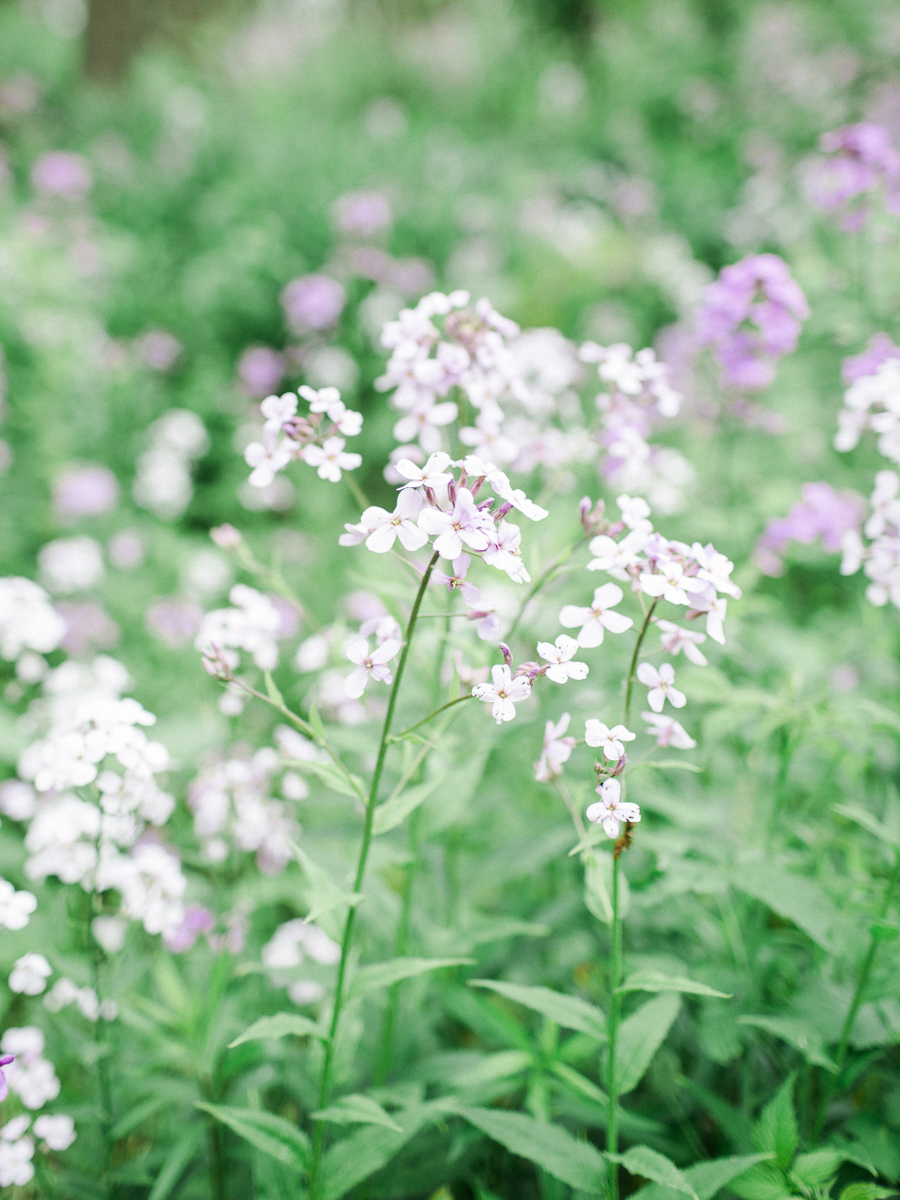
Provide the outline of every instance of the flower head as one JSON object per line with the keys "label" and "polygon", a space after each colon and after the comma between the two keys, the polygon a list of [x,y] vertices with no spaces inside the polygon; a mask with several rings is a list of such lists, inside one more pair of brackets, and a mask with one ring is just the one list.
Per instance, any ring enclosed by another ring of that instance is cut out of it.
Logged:
{"label": "flower head", "polygon": [[623,590],[614,583],[607,583],[595,589],[591,606],[586,608],[572,605],[565,605],[560,613],[560,623],[567,628],[581,627],[577,639],[578,645],[584,648],[596,647],[602,643],[605,629],[615,633],[626,632],[633,624],[633,620],[611,610],[623,600]]}
{"label": "flower head", "polygon": [[564,713],[558,722],[546,721],[542,753],[538,762],[534,764],[535,770],[535,780],[539,782],[550,782],[561,775],[563,766],[568,760],[577,740],[570,736],[565,736],[570,720],[570,714]]}
{"label": "flower head", "polygon": [[512,677],[509,666],[497,664],[491,668],[492,683],[477,684],[472,690],[472,695],[486,703],[492,703],[492,715],[498,724],[515,719],[516,713],[515,704],[529,698],[531,691],[531,683],[524,677]]}
{"label": "flower head", "polygon": [[553,644],[548,642],[537,643],[538,654],[552,665],[548,667],[545,673],[548,679],[560,684],[566,683],[569,679],[582,680],[588,675],[589,669],[587,663],[571,661],[579,647],[578,640],[561,633]]}
{"label": "flower head", "polygon": [[680,708],[686,704],[686,695],[674,687],[675,670],[670,663],[663,663],[658,670],[649,663],[643,662],[637,667],[637,679],[649,688],[648,702],[652,710],[657,713],[661,712],[667,698],[673,707]]}
{"label": "flower head", "polygon": [[309,444],[304,447],[302,455],[307,464],[316,468],[320,478],[334,482],[340,482],[342,472],[358,468],[362,462],[362,457],[357,453],[344,451],[345,441],[342,437],[333,436],[325,439],[322,445]]}
{"label": "flower head", "polygon": [[370,676],[377,680],[388,684],[392,683],[392,676],[387,664],[400,650],[402,645],[399,640],[391,638],[382,643],[370,655],[368,640],[364,638],[356,638],[346,648],[347,657],[359,666],[345,679],[345,692],[353,699],[358,699],[363,695]]}
{"label": "flower head", "polygon": [[680,723],[671,716],[649,712],[642,712],[642,718],[648,725],[647,732],[656,737],[658,746],[680,749],[693,749],[697,744]]}
{"label": "flower head", "polygon": [[616,762],[620,760],[625,753],[624,742],[634,740],[637,734],[629,731],[624,725],[618,724],[610,729],[607,725],[597,719],[587,719],[585,726],[585,743],[591,747],[600,748],[603,756],[607,760]]}
{"label": "flower head", "polygon": [[621,801],[621,784],[618,779],[609,778],[595,789],[601,800],[591,804],[586,811],[587,820],[602,824],[607,836],[612,839],[618,838],[620,823],[635,824],[641,820],[640,808],[637,804]]}

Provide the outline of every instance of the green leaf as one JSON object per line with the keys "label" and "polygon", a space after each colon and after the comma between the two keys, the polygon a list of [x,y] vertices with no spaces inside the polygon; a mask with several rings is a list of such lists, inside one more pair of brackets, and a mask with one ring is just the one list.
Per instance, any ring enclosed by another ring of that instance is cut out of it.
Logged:
{"label": "green leaf", "polygon": [[273,704],[283,709],[286,707],[283,697],[274,681],[271,671],[267,669],[264,673],[267,695]]}
{"label": "green leaf", "polygon": [[506,1050],[483,1056],[479,1062],[464,1067],[452,1075],[452,1085],[454,1089],[475,1088],[492,1083],[498,1079],[511,1077],[533,1066],[534,1060],[532,1054],[519,1050]]}
{"label": "green leaf", "polygon": [[231,1049],[251,1040],[279,1039],[289,1035],[303,1037],[308,1036],[325,1041],[326,1035],[316,1023],[302,1015],[290,1013],[281,1013],[275,1015],[261,1018],[248,1027],[241,1035],[229,1044],[228,1048]]}
{"label": "green leaf", "polygon": [[290,842],[290,849],[303,871],[307,884],[305,891],[305,897],[310,910],[305,918],[305,922],[311,922],[341,906],[352,906],[358,903],[361,897],[344,891],[334,881],[330,873],[320,866],[296,843]]}
{"label": "green leaf", "polygon": [[743,1015],[737,1019],[739,1023],[763,1029],[798,1049],[808,1062],[832,1072],[837,1071],[837,1066],[825,1051],[821,1040],[809,1027],[808,1023],[797,1018],[762,1015]]}
{"label": "green leaf", "polygon": [[[585,887],[584,898],[586,907],[598,919],[609,925],[612,919],[611,890],[613,860],[611,854],[588,851],[585,855]],[[626,876],[622,872],[619,883],[619,917],[624,918],[630,906],[630,892],[628,888]]]}
{"label": "green leaf", "polygon": [[359,799],[365,796],[364,784],[361,778],[349,772],[345,774],[333,762],[321,762],[313,760],[309,760],[295,764],[299,770],[313,774],[330,789],[340,794]]}
{"label": "green leaf", "polygon": [[563,1062],[556,1060],[551,1065],[551,1070],[574,1090],[600,1106],[607,1106],[609,1102],[607,1094],[600,1088],[577,1071]]}
{"label": "green leaf", "polygon": [[900,848],[900,833],[892,826],[881,822],[872,814],[860,806],[852,805],[837,804],[833,806],[835,811],[861,825],[883,842],[895,849]]}
{"label": "green leaf", "polygon": [[607,1159],[623,1166],[633,1175],[641,1176],[659,1184],[690,1196],[698,1200],[695,1190],[680,1169],[665,1156],[646,1146],[640,1145],[629,1148],[624,1154],[607,1153]]}
{"label": "green leaf", "polygon": [[770,1163],[760,1163],[729,1182],[729,1189],[743,1200],[783,1200],[790,1195],[790,1188],[782,1172]]}
{"label": "green leaf", "polygon": [[177,1186],[185,1170],[196,1152],[203,1137],[203,1129],[200,1123],[195,1122],[173,1145],[168,1154],[146,1200],[167,1200]]}
{"label": "green leaf", "polygon": [[720,992],[705,984],[694,981],[682,976],[668,976],[661,972],[651,971],[640,971],[631,973],[617,991],[623,993],[634,991],[659,992],[669,991],[720,998],[731,998],[731,994]]}
{"label": "green leaf", "polygon": [[793,922],[821,947],[832,953],[836,950],[835,935],[845,923],[845,919],[821,887],[811,879],[791,873],[770,862],[758,861],[741,865],[734,873],[733,882],[741,890],[759,900],[779,915]]}
{"label": "green leaf", "polygon": [[326,736],[326,732],[316,704],[311,704],[308,713],[308,721],[314,735],[315,740],[321,745],[325,742]]}
{"label": "green leaf", "polygon": [[[693,1189],[699,1200],[711,1200],[723,1188],[753,1165],[772,1156],[756,1154],[721,1158],[698,1163],[681,1171],[683,1175]],[[649,1184],[634,1194],[631,1200],[673,1200],[673,1190],[657,1184]]]}
{"label": "green leaf", "polygon": [[886,1198],[898,1194],[896,1189],[882,1187],[869,1182],[862,1181],[852,1183],[845,1187],[840,1194],[839,1200],[886,1200]]}
{"label": "green leaf", "polygon": [[313,1118],[339,1124],[355,1123],[360,1124],[381,1125],[400,1133],[404,1132],[403,1128],[397,1124],[378,1102],[371,1097],[361,1094],[350,1094],[342,1097],[328,1107],[312,1114]]}
{"label": "green leaf", "polygon": [[472,1107],[459,1106],[456,1110],[462,1117],[514,1154],[527,1159],[571,1187],[590,1192],[602,1192],[605,1188],[606,1171],[603,1156],[591,1143],[578,1140],[560,1126],[546,1123],[522,1113]]}
{"label": "green leaf", "polygon": [[528,986],[504,982],[477,979],[468,981],[471,986],[489,989],[541,1014],[563,1027],[587,1034],[599,1040],[606,1041],[607,1034],[604,1014],[600,1009],[579,997],[570,996],[542,986]]}
{"label": "green leaf", "polygon": [[647,1069],[654,1054],[665,1038],[679,1010],[681,1001],[678,993],[665,992],[644,1004],[624,1021],[618,1031],[616,1054],[616,1092],[619,1096],[635,1088]]}
{"label": "green leaf", "polygon": [[423,803],[428,796],[447,781],[448,775],[443,775],[433,780],[402,790],[394,794],[376,808],[373,820],[373,834],[377,835],[385,833],[399,825],[405,818]]}
{"label": "green leaf", "polygon": [[659,760],[657,761],[646,761],[635,764],[631,769],[632,773],[636,770],[641,768],[670,769],[677,769],[699,774],[703,772],[703,768],[694,764],[688,762],[677,760]]}
{"label": "green leaf", "polygon": [[843,1154],[838,1149],[822,1148],[797,1156],[792,1165],[790,1174],[792,1179],[804,1189],[809,1188],[813,1189],[825,1187],[837,1173],[844,1160]]}
{"label": "green leaf", "polygon": [[424,973],[448,967],[473,964],[475,959],[458,957],[429,959],[414,957],[401,957],[381,963],[372,964],[358,970],[351,984],[349,996],[357,997],[368,992],[388,987],[401,980],[417,976]]}
{"label": "green leaf", "polygon": [[281,1117],[263,1110],[216,1105],[195,1101],[197,1107],[207,1112],[258,1149],[270,1155],[283,1164],[298,1172],[306,1171],[309,1149],[309,1141],[305,1134],[293,1124]]}
{"label": "green leaf", "polygon": [[793,1093],[795,1078],[793,1072],[786,1080],[775,1096],[764,1109],[754,1130],[754,1141],[758,1149],[763,1152],[768,1151],[774,1153],[775,1165],[782,1170],[786,1170],[790,1165],[797,1148],[799,1137],[798,1127],[793,1105]]}
{"label": "green leaf", "polygon": [[386,1165],[410,1139],[422,1123],[422,1118],[404,1114],[404,1130],[400,1132],[378,1125],[370,1125],[356,1131],[331,1146],[324,1156],[322,1175],[321,1200],[340,1200],[353,1188]]}

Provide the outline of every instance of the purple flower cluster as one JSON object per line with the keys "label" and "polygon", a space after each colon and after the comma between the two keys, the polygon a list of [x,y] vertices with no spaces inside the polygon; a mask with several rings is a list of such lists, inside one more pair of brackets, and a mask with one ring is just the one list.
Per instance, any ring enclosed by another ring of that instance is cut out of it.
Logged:
{"label": "purple flower cluster", "polygon": [[772,253],[747,257],[723,269],[718,279],[707,287],[696,317],[698,343],[711,346],[721,366],[723,385],[744,389],[762,389],[774,378],[775,360],[795,349],[803,320],[810,313],[805,297],[781,258]]}
{"label": "purple flower cluster", "polygon": [[869,213],[869,206],[860,198],[881,190],[886,209],[895,216],[900,216],[900,155],[891,143],[888,131],[881,125],[869,121],[844,126],[824,134],[820,140],[820,148],[831,156],[817,163],[810,178],[808,187],[812,202],[825,212],[842,212],[841,227],[848,232],[856,231],[864,225]]}
{"label": "purple flower cluster", "polygon": [[794,505],[786,517],[771,519],[758,542],[755,554],[757,566],[765,575],[778,576],[785,572],[782,557],[791,541],[810,544],[820,537],[826,550],[832,553],[839,552],[846,532],[852,531],[858,534],[865,512],[865,500],[853,490],[838,491],[825,482],[811,482],[803,485],[801,501]]}
{"label": "purple flower cluster", "polygon": [[883,364],[893,358],[900,358],[900,349],[887,334],[882,332],[874,335],[865,351],[845,359],[842,365],[842,377],[847,384],[851,384],[864,377],[876,374]]}

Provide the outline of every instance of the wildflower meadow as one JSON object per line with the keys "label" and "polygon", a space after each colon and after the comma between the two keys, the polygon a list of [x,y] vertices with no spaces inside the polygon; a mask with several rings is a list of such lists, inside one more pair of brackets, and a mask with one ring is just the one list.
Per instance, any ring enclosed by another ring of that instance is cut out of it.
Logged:
{"label": "wildflower meadow", "polygon": [[148,38],[117,81],[96,78],[85,49],[102,5],[81,0],[1,0],[0,34],[0,1194],[27,1200],[884,1200],[900,1190],[900,18],[891,0],[578,0],[265,0],[211,7],[176,38]]}

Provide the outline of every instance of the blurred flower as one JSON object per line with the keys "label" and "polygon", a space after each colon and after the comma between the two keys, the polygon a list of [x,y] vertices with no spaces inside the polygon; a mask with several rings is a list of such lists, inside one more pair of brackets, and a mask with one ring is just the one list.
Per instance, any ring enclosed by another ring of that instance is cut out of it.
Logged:
{"label": "blurred flower", "polygon": [[107,556],[112,566],[123,570],[133,569],[141,565],[145,556],[145,549],[143,540],[139,534],[131,531],[123,531],[112,536],[107,544]]}
{"label": "blurred flower", "polygon": [[30,951],[15,961],[8,982],[11,991],[15,993],[23,993],[31,996],[40,994],[46,989],[47,980],[52,973],[52,968],[45,957]]}
{"label": "blurred flower", "polygon": [[91,602],[82,603],[59,601],[55,607],[66,623],[66,632],[60,643],[61,648],[72,656],[79,657],[100,650],[110,649],[119,643],[121,635],[120,628],[101,605]]}
{"label": "blurred flower", "polygon": [[372,191],[370,192],[352,192],[344,194],[335,201],[333,211],[338,228],[341,232],[366,238],[390,227],[392,220],[391,206],[387,198],[383,193]]}
{"label": "blurred flower", "polygon": [[192,601],[175,597],[171,597],[156,601],[146,610],[145,623],[149,632],[158,638],[171,649],[177,649],[189,644],[197,634],[204,619],[204,610],[200,605]]}
{"label": "blurred flower", "polygon": [[163,938],[164,943],[169,950],[174,953],[185,953],[193,947],[201,934],[207,934],[211,932],[215,924],[214,916],[210,910],[198,905],[186,905],[184,912],[183,920],[179,926],[167,932]]}
{"label": "blurred flower", "polygon": [[92,186],[92,177],[88,163],[81,155],[64,151],[54,151],[42,155],[35,161],[31,171],[31,182],[36,192],[43,197],[58,196],[71,201],[84,200]]}
{"label": "blurred flower", "polygon": [[104,567],[101,546],[95,539],[87,536],[57,539],[45,544],[38,553],[38,566],[42,582],[50,593],[67,594],[94,588],[104,576]]}
{"label": "blurred flower", "polygon": [[217,648],[236,667],[239,660],[236,650],[243,650],[251,654],[260,669],[274,669],[278,661],[278,651],[275,640],[281,625],[281,615],[268,596],[244,584],[236,584],[229,593],[231,607],[205,613],[194,644],[203,653],[210,647]]}
{"label": "blurred flower", "polygon": [[107,954],[116,954],[123,949],[127,936],[127,922],[120,917],[108,915],[101,915],[94,918],[91,924],[91,928],[94,938]]}
{"label": "blurred flower", "polygon": [[345,652],[351,662],[358,664],[356,669],[346,678],[345,685],[346,694],[352,699],[358,699],[363,695],[370,677],[386,684],[392,684],[392,675],[387,663],[399,653],[403,645],[397,638],[390,638],[379,645],[370,654],[368,641],[364,636],[350,641]]}
{"label": "blurred flower", "polygon": [[667,699],[673,707],[680,708],[686,704],[686,695],[674,687],[675,669],[668,663],[662,663],[658,670],[649,662],[641,662],[637,669],[637,679],[649,689],[647,700],[652,710],[657,713],[661,712]]}
{"label": "blurred flower", "polygon": [[34,108],[40,97],[41,87],[37,79],[28,71],[20,70],[0,81],[0,115],[7,119],[12,119],[26,114]]}
{"label": "blurred flower", "polygon": [[32,893],[25,891],[16,891],[13,885],[5,879],[0,878],[0,929],[15,931],[25,928],[28,924],[30,916],[37,908],[37,899]]}
{"label": "blurred flower", "polygon": [[244,351],[238,363],[238,375],[247,392],[251,396],[261,398],[273,392],[285,374],[286,365],[285,356],[266,346],[255,346]]}
{"label": "blurred flower", "polygon": [[642,712],[641,717],[648,725],[648,733],[656,737],[658,746],[682,749],[693,749],[697,743],[689,735],[680,723],[671,716],[649,712]]}
{"label": "blurred flower", "polygon": [[0,656],[9,661],[17,660],[25,650],[48,653],[58,646],[66,631],[65,621],[52,606],[46,592],[33,581],[20,577],[12,576],[0,579]]}
{"label": "blurred flower", "polygon": [[869,121],[845,126],[821,135],[820,149],[831,156],[816,163],[808,179],[808,188],[812,202],[825,212],[843,212],[841,227],[846,231],[854,231],[862,227],[868,216],[868,206],[863,202],[852,204],[861,197],[880,190],[887,210],[895,216],[900,216],[900,155],[891,143],[889,131],[882,126]]}
{"label": "blurred flower", "polygon": [[71,1116],[64,1114],[42,1114],[34,1122],[33,1131],[36,1136],[44,1139],[49,1149],[58,1152],[65,1150],[75,1141],[76,1137],[74,1122]]}
{"label": "blurred flower", "polygon": [[826,482],[803,484],[802,500],[794,505],[786,517],[771,519],[757,543],[754,560],[765,575],[776,576],[784,573],[783,556],[791,542],[810,544],[820,537],[826,550],[833,554],[840,550],[846,534],[851,531],[858,533],[862,525],[866,504],[862,496],[850,490],[838,491]]}
{"label": "blurred flower", "polygon": [[182,353],[183,349],[182,345],[176,337],[166,330],[156,328],[147,331],[136,339],[134,344],[140,356],[149,367],[160,372],[169,371],[175,364]]}
{"label": "blurred flower", "polygon": [[311,274],[296,279],[287,284],[281,294],[281,301],[289,326],[297,333],[301,334],[314,330],[325,329],[335,324],[343,309],[345,302],[345,291],[342,285],[330,277],[320,274]]}
{"label": "blurred flower", "polygon": [[542,753],[538,762],[534,764],[536,782],[550,782],[562,775],[563,765],[567,762],[576,743],[576,738],[565,735],[570,721],[570,714],[564,713],[557,723],[547,720],[545,727]]}
{"label": "blurred flower", "polygon": [[159,519],[172,520],[180,516],[189,503],[192,494],[191,471],[192,460],[202,457],[209,449],[209,437],[202,420],[192,411],[181,409],[173,409],[166,413],[150,427],[150,447],[138,457],[136,478],[133,488],[133,496],[137,504],[152,511]]}
{"label": "blurred flower", "polygon": [[54,507],[61,518],[74,518],[106,512],[117,506],[119,495],[119,486],[114,474],[105,466],[94,464],[83,466],[72,464],[64,468],[53,484]]}

